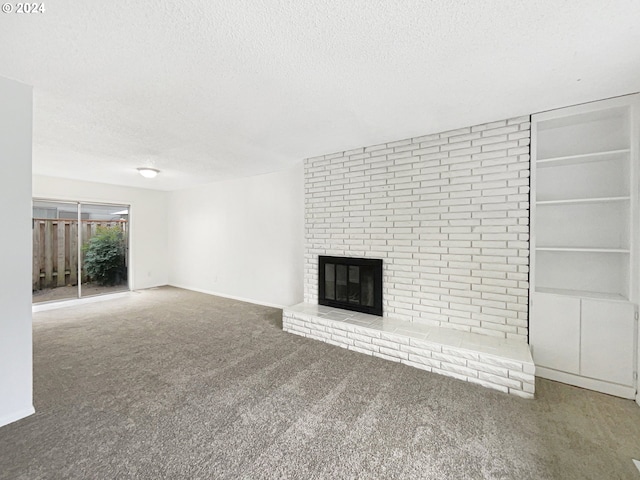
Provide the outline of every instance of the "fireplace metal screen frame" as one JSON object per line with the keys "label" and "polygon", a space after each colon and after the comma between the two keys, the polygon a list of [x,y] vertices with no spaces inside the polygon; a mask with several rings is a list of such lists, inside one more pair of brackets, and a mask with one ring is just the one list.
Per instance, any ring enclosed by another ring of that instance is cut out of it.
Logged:
{"label": "fireplace metal screen frame", "polygon": [[[383,293],[382,284],[382,271],[383,259],[362,258],[348,257],[318,256],[318,303],[321,305],[365,313],[379,316],[383,316],[382,297]],[[330,299],[325,298],[325,264],[366,267],[373,267],[373,289],[374,297],[373,306],[357,304]]]}

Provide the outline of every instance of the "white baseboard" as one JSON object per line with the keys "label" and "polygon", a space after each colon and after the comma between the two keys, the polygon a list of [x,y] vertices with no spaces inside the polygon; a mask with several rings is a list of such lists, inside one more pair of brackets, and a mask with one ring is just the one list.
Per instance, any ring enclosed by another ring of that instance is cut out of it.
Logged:
{"label": "white baseboard", "polygon": [[173,283],[168,285],[169,286],[211,295],[240,301],[253,304],[275,308],[282,309],[286,307],[286,306],[281,305],[243,297],[231,295],[219,292],[188,286]]}
{"label": "white baseboard", "polygon": [[587,389],[592,390],[611,395],[633,400],[636,396],[636,390],[634,387],[626,386],[580,376],[543,367],[536,365],[536,376]]}
{"label": "white baseboard", "polygon": [[0,427],[2,427],[9,424],[29,416],[35,413],[35,410],[33,406],[29,406],[31,407],[21,410],[11,413],[11,414],[0,417]]}

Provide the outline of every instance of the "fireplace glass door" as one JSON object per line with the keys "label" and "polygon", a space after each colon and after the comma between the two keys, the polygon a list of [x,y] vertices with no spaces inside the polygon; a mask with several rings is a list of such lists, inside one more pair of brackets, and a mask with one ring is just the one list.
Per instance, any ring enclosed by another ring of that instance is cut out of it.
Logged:
{"label": "fireplace glass door", "polygon": [[335,257],[319,256],[319,304],[379,315],[382,315],[382,260],[345,257]]}

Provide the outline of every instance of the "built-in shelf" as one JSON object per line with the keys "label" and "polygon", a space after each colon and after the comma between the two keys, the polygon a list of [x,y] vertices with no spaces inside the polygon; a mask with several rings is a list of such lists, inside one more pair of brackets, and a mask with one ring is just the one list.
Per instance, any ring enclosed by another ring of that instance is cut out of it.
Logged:
{"label": "built-in shelf", "polygon": [[636,305],[629,300],[637,298],[639,214],[637,200],[638,151],[640,132],[640,94],[614,98],[532,115],[531,166],[531,251],[529,335],[538,374],[543,377],[630,398],[636,395],[634,372],[637,356]]}
{"label": "built-in shelf", "polygon": [[602,248],[594,248],[586,247],[588,248],[572,247],[536,247],[536,251],[563,252],[579,252],[602,253],[621,253],[626,254],[631,253],[629,249]]}
{"label": "built-in shelf", "polygon": [[623,295],[619,294],[608,293],[566,289],[548,288],[539,286],[534,290],[538,293],[542,293],[569,296],[588,298],[624,301],[628,301],[628,298]]}
{"label": "built-in shelf", "polygon": [[569,199],[559,200],[551,200],[537,201],[535,205],[552,205],[575,204],[604,203],[611,202],[616,202],[629,201],[631,197],[627,196],[619,196],[615,197],[608,197],[586,198]]}
{"label": "built-in shelf", "polygon": [[569,164],[588,162],[606,160],[621,155],[629,153],[630,149],[618,149],[614,150],[606,151],[582,154],[539,159],[536,162],[537,168],[549,167],[550,166],[571,165]]}

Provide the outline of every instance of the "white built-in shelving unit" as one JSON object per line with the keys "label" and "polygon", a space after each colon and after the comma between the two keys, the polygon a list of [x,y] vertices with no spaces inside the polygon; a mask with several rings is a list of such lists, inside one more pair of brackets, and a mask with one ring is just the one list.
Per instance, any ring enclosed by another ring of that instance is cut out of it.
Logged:
{"label": "white built-in shelving unit", "polygon": [[548,378],[633,399],[636,393],[638,270],[638,164],[639,128],[638,117],[640,94],[611,99],[532,115],[531,273],[530,340],[538,375]]}

